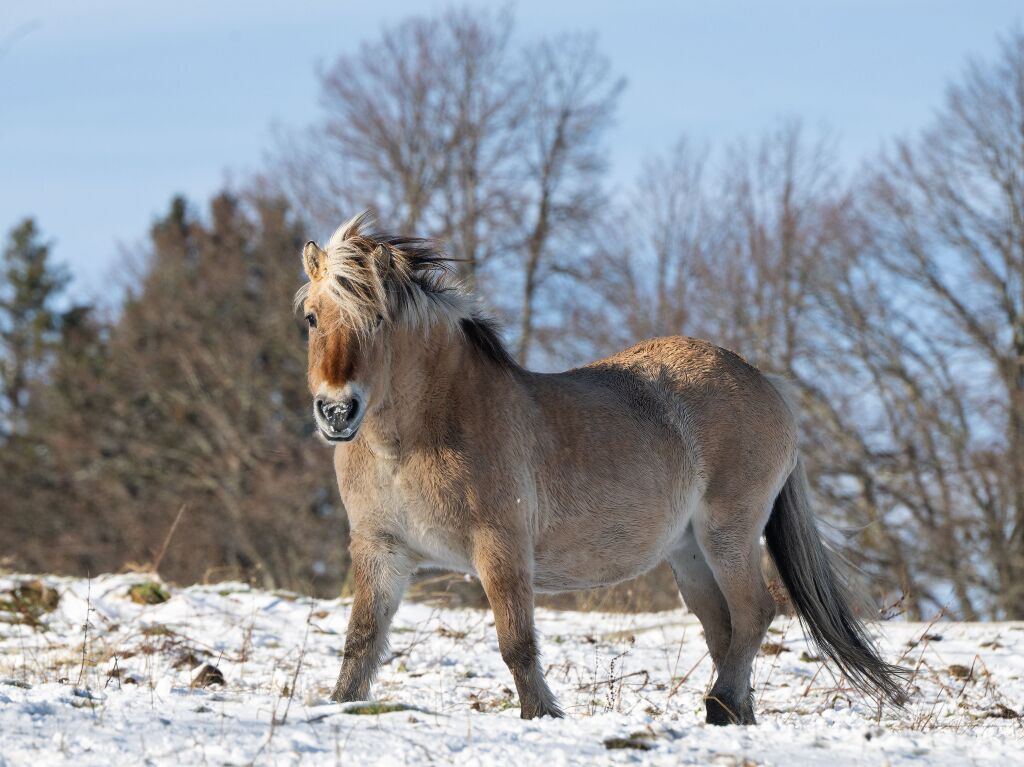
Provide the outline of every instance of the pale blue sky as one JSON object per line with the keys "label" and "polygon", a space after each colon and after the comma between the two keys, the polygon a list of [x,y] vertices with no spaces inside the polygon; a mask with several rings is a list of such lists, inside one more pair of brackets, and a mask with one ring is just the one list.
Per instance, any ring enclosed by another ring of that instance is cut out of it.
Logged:
{"label": "pale blue sky", "polygon": [[[0,227],[6,232],[21,216],[35,215],[44,231],[56,241],[56,256],[72,266],[79,294],[101,295],[122,249],[135,247],[172,194],[180,192],[201,203],[227,179],[259,168],[276,124],[297,128],[316,117],[316,67],[410,12],[443,9],[450,2],[292,0],[288,3],[244,0],[0,0]],[[514,5],[521,39],[572,29],[593,30],[628,84],[609,143],[613,184],[626,183],[644,157],[669,147],[682,133],[714,144],[757,133],[782,116],[797,115],[811,128],[826,126],[837,136],[843,161],[851,168],[890,138],[920,129],[941,101],[946,81],[961,71],[969,56],[992,57],[998,37],[1024,18],[1024,3],[999,0],[826,0],[627,2],[520,0]]]}

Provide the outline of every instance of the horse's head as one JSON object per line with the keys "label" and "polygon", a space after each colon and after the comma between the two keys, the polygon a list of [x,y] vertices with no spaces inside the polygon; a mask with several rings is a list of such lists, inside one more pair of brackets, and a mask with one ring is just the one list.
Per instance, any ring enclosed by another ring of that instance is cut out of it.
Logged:
{"label": "horse's head", "polygon": [[327,270],[329,255],[311,240],[303,248],[304,267],[310,280],[304,292],[301,307],[309,326],[308,345],[308,383],[314,398],[314,418],[320,435],[329,442],[348,441],[355,436],[365,414],[369,390],[367,378],[373,367],[368,358],[371,351],[370,336],[344,312],[331,283],[338,279],[329,276]]}
{"label": "horse's head", "polygon": [[364,212],[338,229],[324,250],[311,240],[302,251],[303,264],[310,281],[300,289],[296,301],[309,325],[308,383],[313,397],[314,418],[320,435],[330,443],[347,442],[356,436],[364,418],[379,399],[386,383],[390,346],[397,331],[410,325],[424,325],[439,317],[451,317],[463,312],[468,298],[444,277],[445,256],[428,241],[414,238],[362,233],[370,218]]}

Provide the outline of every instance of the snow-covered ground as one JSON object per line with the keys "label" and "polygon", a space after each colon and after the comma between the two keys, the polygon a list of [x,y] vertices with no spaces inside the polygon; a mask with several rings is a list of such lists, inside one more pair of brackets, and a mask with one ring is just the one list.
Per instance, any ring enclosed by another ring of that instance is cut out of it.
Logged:
{"label": "snow-covered ground", "polygon": [[760,726],[718,729],[704,725],[702,698],[712,674],[699,624],[683,611],[633,615],[537,611],[548,681],[568,712],[565,720],[520,721],[511,679],[499,656],[490,612],[403,604],[392,634],[392,653],[375,688],[376,706],[341,706],[326,700],[339,667],[349,604],[260,591],[235,583],[167,589],[167,602],[141,605],[129,598],[130,588],[149,579],[139,575],[111,575],[88,580],[24,576],[0,576],[0,765],[220,764],[375,764],[544,765],[621,763],[745,765],[942,764],[1024,765],[1024,623],[888,623],[883,644],[887,655],[914,669],[912,705],[901,714],[882,711],[846,690],[809,653],[794,620],[778,618],[754,669]]}

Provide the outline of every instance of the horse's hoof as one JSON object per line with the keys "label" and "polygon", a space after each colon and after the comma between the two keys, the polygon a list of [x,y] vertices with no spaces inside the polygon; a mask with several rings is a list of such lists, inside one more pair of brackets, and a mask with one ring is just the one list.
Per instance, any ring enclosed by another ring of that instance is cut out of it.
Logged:
{"label": "horse's hoof", "polygon": [[534,706],[521,706],[521,719],[528,720],[543,717],[548,717],[558,719],[564,718],[564,714],[557,705],[551,705],[539,704]]}
{"label": "horse's hoof", "polygon": [[368,699],[368,695],[359,695],[358,693],[350,691],[345,691],[339,688],[335,688],[330,697],[330,701],[337,703],[348,703],[360,701],[364,701]]}
{"label": "horse's hoof", "polygon": [[715,697],[709,697],[705,699],[706,711],[706,723],[718,726],[723,726],[741,723],[740,714],[719,698]]}
{"label": "horse's hoof", "polygon": [[752,695],[742,703],[734,704],[719,697],[709,697],[705,699],[706,709],[706,723],[718,726],[733,725],[756,725],[756,718],[754,714]]}

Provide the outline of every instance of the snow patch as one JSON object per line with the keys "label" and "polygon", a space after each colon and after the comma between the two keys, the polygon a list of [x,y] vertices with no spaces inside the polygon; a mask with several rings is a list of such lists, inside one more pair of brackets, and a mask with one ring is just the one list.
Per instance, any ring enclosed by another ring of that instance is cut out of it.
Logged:
{"label": "snow patch", "polygon": [[912,703],[902,715],[883,710],[854,694],[814,658],[794,620],[776,619],[753,676],[760,724],[753,728],[715,728],[703,725],[703,696],[713,676],[699,623],[684,611],[631,615],[538,611],[537,621],[548,682],[567,711],[566,720],[521,721],[511,677],[501,660],[490,612],[404,604],[397,614],[389,656],[377,681],[375,701],[337,706],[328,700],[340,663],[349,603],[261,591],[236,583],[165,589],[171,597],[161,604],[137,604],[127,596],[138,575],[110,575],[87,580],[41,576],[0,576],[0,593],[36,578],[61,594],[56,609],[27,624],[0,613],[0,765],[151,763],[161,765],[202,762],[224,764],[546,764],[772,764],[836,766],[850,764],[941,765],[1022,763],[1024,746],[1024,623],[888,623],[881,644],[888,658],[914,669]]}

